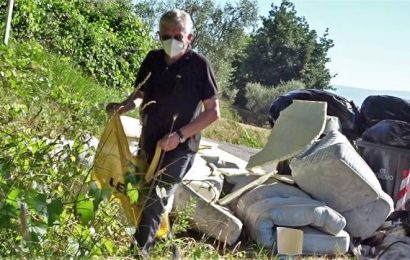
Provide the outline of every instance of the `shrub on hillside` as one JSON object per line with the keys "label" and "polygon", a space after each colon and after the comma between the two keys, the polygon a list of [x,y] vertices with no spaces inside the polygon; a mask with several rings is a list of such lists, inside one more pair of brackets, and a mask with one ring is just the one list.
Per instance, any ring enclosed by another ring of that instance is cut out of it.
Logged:
{"label": "shrub on hillside", "polygon": [[106,114],[102,106],[109,101],[121,98],[118,90],[103,88],[93,80],[86,76],[73,66],[72,62],[50,53],[36,42],[32,41],[21,44],[16,44],[11,42],[8,46],[0,45],[0,105],[5,104],[16,106],[21,103],[30,108],[29,112],[33,118],[29,120],[30,127],[35,129],[42,135],[53,138],[56,133],[64,130],[65,134],[70,137],[80,132],[97,134],[106,120]]}
{"label": "shrub on hillside", "polygon": [[301,81],[292,81],[282,83],[275,87],[264,86],[259,83],[248,83],[246,86],[246,92],[245,96],[246,100],[246,108],[254,113],[254,116],[258,118],[258,121],[265,122],[268,118],[268,112],[271,105],[274,100],[280,96],[290,91],[295,90],[302,89],[306,87]]}
{"label": "shrub on hillside", "polygon": [[95,151],[88,145],[92,139],[89,134],[98,134],[106,120],[106,113],[101,105],[118,97],[114,89],[103,88],[94,81],[84,75],[65,59],[50,53],[37,43],[32,41],[21,44],[11,43],[7,46],[0,44],[0,240],[0,258],[75,258],[108,257],[114,255],[127,256],[130,236],[125,234],[125,228],[118,211],[118,206],[108,202],[109,194],[104,199],[99,195],[103,192],[89,182],[90,164]]}
{"label": "shrub on hillside", "polygon": [[[150,36],[148,27],[134,14],[131,0],[112,0],[90,1],[74,0],[70,1],[60,0],[27,0],[23,1],[16,1],[12,23],[12,36],[16,41],[23,42],[34,39],[61,55],[71,58],[85,70],[105,86],[114,87],[129,87],[133,85],[135,78],[135,74],[147,52],[154,46],[154,42]],[[0,18],[3,19],[5,10],[5,4],[1,4],[0,9]]]}

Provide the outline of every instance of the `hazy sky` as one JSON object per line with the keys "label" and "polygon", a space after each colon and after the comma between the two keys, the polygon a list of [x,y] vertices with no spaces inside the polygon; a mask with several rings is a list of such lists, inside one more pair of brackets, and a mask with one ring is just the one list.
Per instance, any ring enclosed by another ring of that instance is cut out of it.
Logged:
{"label": "hazy sky", "polygon": [[[335,45],[328,53],[332,61],[327,65],[332,74],[339,74],[330,82],[333,84],[380,90],[410,90],[410,0],[290,0],[294,3],[298,15],[305,17],[311,29],[315,29],[319,35],[323,35],[325,29],[329,27],[329,38],[334,40]],[[272,2],[279,6],[282,0],[258,0],[259,6],[259,12],[261,16],[267,16]],[[230,0],[215,0],[219,3],[224,3]]]}

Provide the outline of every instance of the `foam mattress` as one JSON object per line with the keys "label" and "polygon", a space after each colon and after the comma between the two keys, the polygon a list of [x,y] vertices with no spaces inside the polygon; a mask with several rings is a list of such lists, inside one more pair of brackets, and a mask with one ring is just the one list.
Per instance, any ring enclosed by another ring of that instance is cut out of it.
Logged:
{"label": "foam mattress", "polygon": [[343,230],[336,234],[335,235],[331,235],[323,232],[311,227],[304,227],[300,228],[304,231],[303,242],[303,254],[308,255],[334,255],[343,254],[347,253],[349,246],[350,241],[350,237],[348,233]]}
{"label": "foam mattress", "polygon": [[367,164],[355,150],[349,142],[346,137],[337,131],[331,131],[322,139],[313,145],[303,153],[291,160],[290,167],[294,178],[299,187],[310,195],[315,199],[326,203],[330,207],[341,213],[346,219],[347,223],[346,230],[352,236],[364,239],[372,235],[383,223],[388,216],[393,210],[393,201],[382,189],[375,175]]}
{"label": "foam mattress", "polygon": [[328,234],[337,235],[342,231],[346,224],[345,218],[322,202],[314,200],[298,188],[288,185],[280,183],[265,185],[260,186],[245,194],[239,199],[235,212],[238,217],[244,222],[247,230],[253,239],[262,245],[271,248],[276,241],[276,226],[301,227],[311,225]]}

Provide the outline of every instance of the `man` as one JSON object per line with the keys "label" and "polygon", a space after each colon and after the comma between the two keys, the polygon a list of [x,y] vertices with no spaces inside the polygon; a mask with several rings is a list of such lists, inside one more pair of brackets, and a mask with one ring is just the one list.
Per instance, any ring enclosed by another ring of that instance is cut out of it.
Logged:
{"label": "man", "polygon": [[193,38],[192,28],[193,24],[189,14],[180,10],[175,10],[164,13],[160,20],[159,35],[163,49],[149,52],[142,64],[137,76],[136,87],[146,80],[139,90],[120,103],[111,103],[107,105],[107,112],[117,111],[123,113],[135,107],[134,99],[142,98],[142,132],[140,140],[140,147],[148,162],[152,160],[157,143],[164,153],[159,168],[164,169],[155,181],[154,185],[164,187],[167,192],[166,198],[159,198],[154,189],[150,195],[144,208],[139,226],[134,236],[143,256],[147,255],[154,242],[155,235],[158,229],[166,200],[172,193],[187,171],[191,166],[200,141],[200,131],[219,118],[219,108],[215,78],[208,61],[202,56],[191,50],[190,44]]}

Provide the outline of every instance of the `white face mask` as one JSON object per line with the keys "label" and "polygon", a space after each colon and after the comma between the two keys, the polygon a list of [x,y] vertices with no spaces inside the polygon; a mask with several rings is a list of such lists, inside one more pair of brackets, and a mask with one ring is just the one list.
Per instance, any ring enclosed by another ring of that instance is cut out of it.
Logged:
{"label": "white face mask", "polygon": [[164,51],[170,58],[174,58],[174,57],[179,55],[180,54],[184,51],[184,44],[183,42],[170,38],[172,39],[170,39],[163,41],[162,42]]}

